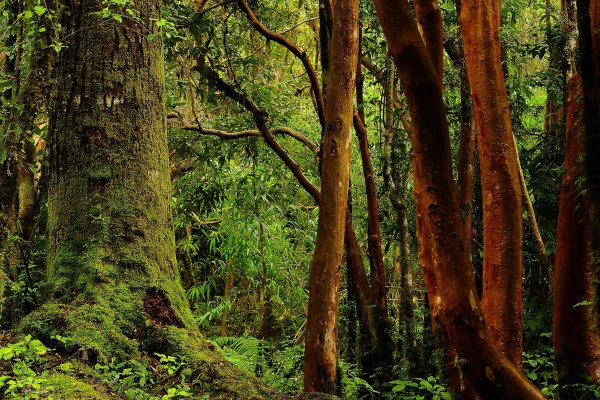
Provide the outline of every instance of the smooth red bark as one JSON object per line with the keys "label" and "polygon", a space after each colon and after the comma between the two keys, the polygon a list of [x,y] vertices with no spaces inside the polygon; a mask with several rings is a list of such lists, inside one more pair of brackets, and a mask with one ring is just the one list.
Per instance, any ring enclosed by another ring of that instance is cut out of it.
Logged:
{"label": "smooth red bark", "polygon": [[482,309],[493,339],[501,351],[520,369],[522,361],[522,240],[523,234],[521,185],[519,180],[518,157],[513,142],[513,133],[507,93],[502,69],[499,39],[499,0],[486,1],[462,0],[461,23],[467,72],[470,83],[479,154],[483,200],[484,258]]}
{"label": "smooth red bark", "polygon": [[562,386],[566,384],[583,383],[589,378],[600,382],[600,338],[594,333],[590,303],[592,296],[591,280],[592,276],[590,245],[590,205],[583,178],[585,172],[582,157],[585,149],[583,131],[581,95],[581,81],[579,75],[575,74],[569,79],[566,127],[566,139],[564,173],[561,190],[559,217],[556,243],[557,247],[554,277],[554,293],[553,322],[554,344],[559,382]]}
{"label": "smooth red bark", "polygon": [[[499,399],[543,399],[544,397],[494,345],[482,315],[469,258],[465,250],[463,232],[455,228],[462,225],[460,211],[454,186],[450,148],[449,131],[443,102],[442,91],[435,68],[411,14],[409,3],[404,0],[375,0],[376,10],[404,88],[413,124],[414,179],[419,235],[428,239],[433,265],[424,265],[430,304],[438,308],[440,319],[457,354],[465,377],[483,398],[492,400]],[[420,248],[420,262],[428,261]]]}
{"label": "smooth red bark", "polygon": [[304,389],[309,392],[315,391],[334,394],[338,392],[337,375],[338,352],[337,345],[337,331],[339,274],[344,247],[344,236],[346,221],[350,161],[353,106],[358,50],[358,0],[335,0],[334,5],[334,19],[332,35],[330,68],[327,84],[327,100],[325,108],[325,126],[323,140],[322,183],[320,209],[316,245],[310,272],[307,330],[305,345],[304,376]]}

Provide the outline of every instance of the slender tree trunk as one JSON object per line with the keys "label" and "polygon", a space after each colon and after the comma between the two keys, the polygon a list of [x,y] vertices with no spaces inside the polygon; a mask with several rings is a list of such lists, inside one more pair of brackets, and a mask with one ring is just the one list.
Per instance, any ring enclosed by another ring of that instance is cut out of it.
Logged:
{"label": "slender tree trunk", "polygon": [[[233,287],[234,279],[234,275],[233,260],[230,260],[227,267],[226,274],[224,294],[223,298],[225,303],[231,302],[231,294]],[[230,305],[223,308],[221,319],[220,332],[220,336],[224,337],[228,336],[229,332],[228,327],[228,312]],[[258,337],[262,337],[264,333],[264,322],[262,326],[259,319]],[[263,318],[264,316],[264,309],[263,311]]]}
{"label": "slender tree trunk", "polygon": [[[396,220],[400,230],[399,253],[399,261],[400,269],[399,273],[400,287],[400,310],[398,318],[401,326],[401,337],[405,338],[405,342],[401,351],[405,354],[411,368],[417,365],[416,347],[414,331],[414,314],[412,298],[412,262],[406,205],[405,203],[404,184],[406,177],[395,179],[402,174],[401,161],[394,156],[395,145],[398,141],[394,125],[394,98],[396,91],[395,67],[392,60],[390,56],[386,60],[385,90],[384,141],[384,165],[383,169],[384,185],[389,192],[390,201],[396,213]],[[408,168],[405,174],[409,173]]]}
{"label": "slender tree trunk", "polygon": [[474,117],[477,130],[482,182],[484,218],[484,265],[482,310],[496,345],[517,367],[521,368],[522,350],[522,192],[519,177],[517,153],[513,143],[512,125],[502,67],[498,35],[499,27],[499,0],[483,3],[470,0],[462,0],[461,25],[467,69],[473,99]]}
{"label": "slender tree trunk", "polygon": [[354,118],[354,126],[358,139],[361,155],[366,188],[368,220],[368,241],[369,255],[372,260],[371,268],[376,271],[372,274],[372,286],[375,292],[373,302],[376,306],[378,317],[382,325],[388,320],[387,291],[385,269],[381,241],[381,233],[378,204],[377,202],[375,176],[372,165],[368,139],[368,133],[365,128],[359,115],[355,113]]}
{"label": "slender tree trunk", "polygon": [[267,272],[267,266],[264,247],[264,228],[262,222],[259,217],[259,247],[261,266],[261,273],[259,287],[259,320],[258,337],[263,338],[265,337],[266,329],[266,316],[267,311],[266,302],[266,294]]}
{"label": "slender tree trunk", "polygon": [[373,313],[371,288],[370,288],[358,242],[353,228],[351,216],[347,216],[345,235],[345,246],[348,262],[348,275],[352,284],[353,291],[359,320],[361,337],[360,339],[361,355],[370,350],[377,345],[377,326]]}
{"label": "slender tree trunk", "polygon": [[[413,124],[414,179],[419,235],[430,239],[432,265],[425,266],[430,303],[435,304],[440,311],[439,315],[452,345],[456,350],[465,377],[484,399],[543,399],[544,397],[494,345],[482,315],[468,255],[465,250],[462,230],[456,230],[462,223],[453,180],[449,132],[442,95],[442,90],[436,71],[410,12],[408,1],[376,0],[375,6],[404,87]],[[425,262],[423,249],[419,249],[421,262]]]}
{"label": "slender tree trunk", "polygon": [[339,272],[344,244],[344,236],[347,214],[347,201],[350,159],[352,117],[358,47],[358,0],[335,0],[334,5],[335,22],[333,26],[330,69],[328,77],[325,128],[323,142],[323,165],[321,177],[322,183],[320,210],[316,244],[310,275],[307,332],[305,347],[304,385],[306,392],[319,391],[333,394],[338,392],[337,371],[338,354],[337,343],[337,328]]}
{"label": "slender tree trunk", "polygon": [[[353,116],[353,125],[358,140],[361,157],[363,174],[365,182],[367,203],[368,225],[368,248],[371,270],[371,282],[373,298],[373,303],[376,307],[380,326],[380,334],[385,336],[385,324],[388,319],[387,292],[385,269],[381,241],[381,231],[377,198],[376,179],[372,164],[367,130],[365,124],[363,90],[363,79],[360,58],[360,40],[359,42],[359,58],[357,64],[357,74],[356,89],[357,109]],[[359,33],[359,40],[363,37]]]}
{"label": "slender tree trunk", "polygon": [[[6,64],[7,73],[13,76],[14,87],[6,96],[11,99],[9,117],[4,121],[1,134],[7,150],[3,161],[0,155],[0,163],[3,167],[0,171],[0,221],[2,228],[0,235],[0,252],[5,250],[7,270],[14,280],[22,274],[26,277],[26,295],[23,305],[12,304],[15,309],[26,311],[37,301],[35,292],[30,290],[33,285],[33,281],[30,270],[31,246],[30,242],[33,237],[36,202],[34,174],[32,168],[35,161],[36,149],[32,139],[37,115],[46,109],[48,93],[52,91],[52,81],[51,77],[53,53],[49,46],[54,26],[46,19],[33,22],[40,28],[31,37],[32,42],[28,54],[27,61],[24,61],[24,35],[25,23],[19,14],[25,11],[25,5],[22,1],[15,2],[11,10],[17,20],[16,49],[14,59]],[[7,243],[5,228],[14,238],[18,237],[20,241],[12,240]],[[47,3],[48,10],[56,10],[56,5],[51,1]],[[18,323],[18,312],[11,314],[17,318],[13,321]]]}
{"label": "slender tree trunk", "polygon": [[[464,222],[464,229],[466,250],[470,255],[471,251],[472,220],[474,161],[476,142],[476,137],[473,116],[473,107],[470,90],[470,86],[466,68],[463,46],[462,36],[459,35],[456,51],[452,52],[456,56],[452,57],[454,65],[458,68],[460,79],[460,103],[461,117],[460,122],[461,132],[457,166],[458,176],[458,196]],[[457,19],[461,12],[461,0],[456,0],[456,7]]]}
{"label": "slender tree trunk", "polygon": [[550,293],[552,286],[552,268],[547,254],[545,245],[539,227],[532,201],[528,191],[524,175],[518,154],[517,139],[513,136],[514,145],[517,152],[517,161],[519,176],[519,180],[521,187],[523,208],[527,214],[527,226],[533,238],[539,264],[539,272],[536,272],[541,282],[546,281],[540,289],[543,299],[547,298]]}

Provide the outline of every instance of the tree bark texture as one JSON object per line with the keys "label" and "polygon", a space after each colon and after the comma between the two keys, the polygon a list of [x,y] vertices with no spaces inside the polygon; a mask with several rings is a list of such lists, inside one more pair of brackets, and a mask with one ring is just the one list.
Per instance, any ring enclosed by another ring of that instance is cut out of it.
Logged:
{"label": "tree bark texture", "polygon": [[315,251],[310,271],[307,334],[305,348],[304,381],[305,390],[309,392],[316,391],[334,394],[338,392],[337,377],[337,363],[338,359],[337,338],[338,297],[339,275],[343,251],[346,220],[352,125],[353,104],[358,53],[358,0],[336,0],[334,4],[334,18],[332,38],[330,68],[327,84],[327,100],[325,110],[325,127],[323,141],[322,184],[320,210]]}
{"label": "tree bark texture", "polygon": [[381,232],[378,203],[377,201],[375,175],[371,160],[371,156],[368,139],[368,133],[358,113],[354,113],[353,122],[358,140],[359,144],[366,189],[368,220],[368,244],[370,256],[373,261],[371,267],[376,270],[375,275],[376,281],[372,282],[372,287],[377,288],[373,302],[375,304],[378,314],[378,318],[381,324],[385,324],[388,319],[387,290],[385,268],[381,243]]}
{"label": "tree bark texture", "polygon": [[[93,13],[105,7],[102,0],[64,1],[63,27],[66,46],[60,53],[55,74],[57,88],[50,114],[49,138],[48,257],[47,302],[21,322],[20,330],[50,343],[63,352],[76,354],[86,362],[108,361],[113,357],[124,360],[155,352],[183,355],[193,367],[194,395],[228,399],[248,397],[273,398],[272,393],[254,378],[244,374],[225,362],[212,346],[201,338],[180,283],[175,260],[175,244],[170,211],[171,187],[166,138],[163,87],[164,82],[162,42],[159,36],[150,39],[147,34],[156,33],[155,21],[160,18],[160,0],[134,0],[129,5],[140,18],[122,21],[104,20]],[[60,343],[55,340],[56,334],[65,337]]]}
{"label": "tree bark texture", "polygon": [[[592,290],[591,283],[592,278],[590,244],[590,205],[585,188],[584,167],[581,157],[585,150],[583,131],[581,95],[581,80],[576,72],[568,81],[569,93],[567,106],[565,163],[560,201],[559,218],[557,232],[557,247],[554,276],[553,315],[554,345],[560,386],[585,383],[590,379],[600,382],[600,339],[594,332],[591,311]],[[574,389],[564,388],[565,396]]]}
{"label": "tree bark texture", "polygon": [[[460,78],[460,141],[458,155],[457,176],[458,174],[458,196],[464,222],[465,244],[467,253],[471,254],[472,220],[474,163],[476,143],[476,136],[473,115],[473,107],[470,90],[470,85],[467,73],[463,44],[462,35],[458,34],[456,44],[448,53],[454,65],[458,70]],[[461,14],[462,0],[456,0],[457,20]]]}
{"label": "tree bark texture", "polygon": [[[594,296],[593,315],[600,315],[600,33],[600,0],[577,0],[577,22],[579,33],[579,66],[582,80],[583,96],[583,118],[585,130],[586,164],[586,175],[588,183],[588,189],[592,209],[591,213],[592,233],[591,243],[594,290]],[[600,320],[596,318],[596,329],[600,331]]]}
{"label": "tree bark texture", "polygon": [[[48,259],[49,295],[65,313],[67,326],[80,345],[99,356],[136,354],[138,350],[134,332],[143,332],[144,320],[156,326],[195,327],[176,271],[174,239],[171,226],[169,200],[171,191],[164,119],[162,46],[160,40],[148,40],[146,31],[159,15],[159,3],[137,1],[132,5],[140,14],[141,22],[107,23],[89,14],[101,8],[101,1],[87,0],[80,2],[68,2],[63,24],[70,40],[67,49],[61,52],[57,67],[57,95],[51,111],[49,134],[49,170],[48,230],[49,244]],[[88,313],[99,315],[97,323],[82,323]],[[102,333],[98,335],[89,333],[95,329]],[[113,340],[104,335],[115,335]]]}
{"label": "tree bark texture", "polygon": [[416,17],[418,21],[422,37],[425,42],[430,58],[437,72],[438,79],[442,84],[443,74],[443,46],[444,36],[441,10],[438,4],[438,0],[415,0],[414,5]]}
{"label": "tree bark texture", "polygon": [[506,89],[502,68],[499,38],[499,0],[484,2],[469,0],[462,0],[461,25],[467,71],[470,83],[479,154],[483,195],[484,259],[482,309],[494,341],[501,351],[520,369],[522,360],[522,194],[519,177],[517,153],[513,143],[513,133]]}
{"label": "tree bark texture", "polygon": [[[456,229],[462,222],[453,180],[449,133],[442,96],[442,89],[433,63],[418,30],[416,22],[411,15],[409,3],[403,0],[375,0],[377,14],[399,73],[406,95],[413,124],[414,179],[419,235],[428,239],[433,265],[424,265],[430,303],[439,308],[439,319],[447,333],[465,377],[483,399],[543,399],[544,397],[495,346],[483,318],[468,255],[465,250],[463,232]],[[422,264],[426,261],[420,248],[420,257]]]}

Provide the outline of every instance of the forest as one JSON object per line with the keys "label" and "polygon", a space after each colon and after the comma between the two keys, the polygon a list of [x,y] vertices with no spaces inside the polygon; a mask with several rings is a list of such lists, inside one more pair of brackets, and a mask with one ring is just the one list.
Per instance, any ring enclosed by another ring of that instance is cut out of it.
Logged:
{"label": "forest", "polygon": [[600,400],[600,0],[0,0],[0,399],[131,400],[199,399],[204,400],[362,399],[469,400]]}

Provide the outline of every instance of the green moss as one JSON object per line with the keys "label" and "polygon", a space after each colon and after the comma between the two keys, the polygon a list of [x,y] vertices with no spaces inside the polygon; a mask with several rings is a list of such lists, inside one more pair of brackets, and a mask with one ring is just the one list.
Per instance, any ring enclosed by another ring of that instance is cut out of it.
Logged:
{"label": "green moss", "polygon": [[[135,299],[123,284],[107,290],[98,290],[99,293],[103,293],[103,297],[90,298],[90,293],[78,296],[71,304],[67,305],[49,302],[21,322],[20,330],[53,344],[69,353],[79,352],[83,358],[102,361],[106,361],[113,357],[124,359],[134,358],[139,355],[139,345],[135,335],[140,334],[137,330],[143,318],[139,311],[140,306],[135,304]],[[59,341],[56,337],[63,337]]]}
{"label": "green moss", "polygon": [[112,176],[111,169],[110,165],[106,163],[102,163],[94,168],[91,168],[88,172],[88,178],[93,179],[104,179],[109,180]]}
{"label": "green moss", "polygon": [[[1,270],[0,271],[0,315],[2,315],[4,307],[5,297],[4,293],[8,284],[8,279],[5,273]],[[0,254],[0,258],[1,260],[3,255],[1,252]]]}
{"label": "green moss", "polygon": [[53,373],[48,376],[48,381],[46,386],[52,388],[48,390],[53,399],[60,400],[109,400],[114,399],[115,395],[110,395],[99,386],[99,388],[94,387],[89,383],[75,377],[61,373]]}

